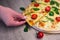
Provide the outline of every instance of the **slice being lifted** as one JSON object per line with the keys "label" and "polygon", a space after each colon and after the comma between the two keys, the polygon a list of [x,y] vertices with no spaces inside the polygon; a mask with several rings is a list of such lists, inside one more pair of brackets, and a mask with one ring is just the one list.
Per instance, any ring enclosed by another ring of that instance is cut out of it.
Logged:
{"label": "slice being lifted", "polygon": [[35,24],[36,27],[46,31],[51,31],[60,30],[60,25],[59,27],[60,23],[60,3],[58,2],[56,1],[58,0],[33,0],[31,4],[27,7],[23,13],[24,16],[26,16],[26,20],[30,26],[34,26]]}

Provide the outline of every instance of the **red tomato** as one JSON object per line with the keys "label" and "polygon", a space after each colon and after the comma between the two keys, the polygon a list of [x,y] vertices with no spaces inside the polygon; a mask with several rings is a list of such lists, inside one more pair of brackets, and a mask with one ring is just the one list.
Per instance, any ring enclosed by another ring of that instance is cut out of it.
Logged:
{"label": "red tomato", "polygon": [[39,6],[39,3],[35,3],[34,6],[37,7]]}
{"label": "red tomato", "polygon": [[46,2],[50,2],[50,0],[43,0]]}
{"label": "red tomato", "polygon": [[60,17],[56,17],[56,21],[59,22],[60,22]]}
{"label": "red tomato", "polygon": [[43,38],[44,34],[43,32],[38,32],[37,34],[37,38]]}
{"label": "red tomato", "polygon": [[37,14],[33,14],[31,17],[32,19],[36,19],[37,18]]}
{"label": "red tomato", "polygon": [[51,9],[50,5],[49,7],[48,5],[45,9],[46,12],[49,12]]}

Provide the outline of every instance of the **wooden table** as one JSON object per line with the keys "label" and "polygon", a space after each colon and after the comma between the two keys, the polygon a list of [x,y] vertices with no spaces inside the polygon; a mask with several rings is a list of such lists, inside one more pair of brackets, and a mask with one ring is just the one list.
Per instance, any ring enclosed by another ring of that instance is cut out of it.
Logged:
{"label": "wooden table", "polygon": [[[23,30],[24,30],[25,25],[19,26],[21,27],[11,28],[7,28],[2,21],[1,23],[0,21],[0,40],[60,40],[60,34],[47,34],[45,33],[43,38],[41,39],[37,39],[36,37],[36,33],[37,31],[32,28],[30,28],[28,32],[24,32]],[[0,4],[5,5],[3,6],[7,6],[13,9],[18,12],[22,12],[19,10],[19,7],[27,7],[29,5],[30,1],[31,0],[0,0]]]}

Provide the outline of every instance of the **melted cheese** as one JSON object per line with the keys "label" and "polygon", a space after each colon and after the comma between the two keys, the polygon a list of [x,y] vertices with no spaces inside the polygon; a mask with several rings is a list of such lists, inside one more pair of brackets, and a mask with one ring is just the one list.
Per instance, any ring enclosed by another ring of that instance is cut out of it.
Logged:
{"label": "melted cheese", "polygon": [[[35,27],[36,25],[36,27],[46,31],[51,31],[60,30],[60,25],[59,27],[60,23],[60,22],[55,25],[54,24],[55,28],[50,27],[52,26],[52,22],[47,19],[46,19],[45,15],[46,16],[53,19],[54,21],[56,17],[60,16],[60,14],[58,15],[54,12],[54,16],[49,16],[49,13],[43,12],[45,13],[41,13],[41,11],[45,11],[45,7],[48,6],[52,7],[49,2],[47,3],[44,2],[44,0],[36,0],[37,3],[41,3],[39,5],[39,7],[36,7],[40,9],[41,10],[35,11],[31,8],[37,8],[35,7],[34,7],[34,3],[31,3],[26,9],[24,13],[25,16],[27,17],[26,20],[29,24],[31,26],[33,26],[33,23]],[[32,14],[37,14],[38,16],[36,20],[31,19],[31,15],[34,15]],[[40,20],[41,22],[46,21],[44,23],[44,27],[43,27],[40,25],[39,24]],[[60,7],[58,7],[55,5],[52,5],[58,8],[59,8],[60,10]],[[29,12],[30,13],[31,11],[32,13],[28,15]],[[29,22],[30,19],[32,22]],[[60,12],[60,11],[59,9],[59,14]],[[27,15],[25,15],[26,13]],[[52,11],[52,10],[51,9],[51,11]]]}

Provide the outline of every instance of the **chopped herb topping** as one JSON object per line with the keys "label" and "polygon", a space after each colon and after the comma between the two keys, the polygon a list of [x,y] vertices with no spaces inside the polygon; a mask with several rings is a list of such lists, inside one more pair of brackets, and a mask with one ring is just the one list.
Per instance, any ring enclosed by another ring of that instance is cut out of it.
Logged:
{"label": "chopped herb topping", "polygon": [[54,12],[59,15],[59,12],[57,11]]}
{"label": "chopped herb topping", "polygon": [[31,8],[35,11],[41,10],[38,8]]}
{"label": "chopped herb topping", "polygon": [[24,29],[24,32],[28,32],[28,28],[26,26]]}
{"label": "chopped herb topping", "polygon": [[30,25],[26,22],[25,25],[27,26],[24,28],[24,32],[28,32],[28,29]]}
{"label": "chopped herb topping", "polygon": [[50,5],[54,5],[56,3],[54,1],[50,1]]}
{"label": "chopped herb topping", "polygon": [[59,3],[53,0],[51,0],[50,3],[50,5],[52,5],[56,4],[57,7],[59,7]]}
{"label": "chopped herb topping", "polygon": [[52,10],[57,14],[59,14],[58,9],[57,7],[52,7]]}
{"label": "chopped herb topping", "polygon": [[59,3],[55,1],[56,6],[59,7]]}
{"label": "chopped herb topping", "polygon": [[49,14],[49,16],[54,16],[54,12],[52,11],[50,11]]}
{"label": "chopped herb topping", "polygon": [[31,0],[31,2],[35,2],[35,0]]}
{"label": "chopped herb topping", "polygon": [[20,10],[25,11],[25,8],[24,7],[20,7]]}
{"label": "chopped herb topping", "polygon": [[53,12],[54,11],[58,11],[58,8],[56,7],[52,7]]}
{"label": "chopped herb topping", "polygon": [[46,16],[45,17],[52,22],[55,21],[53,19]]}

